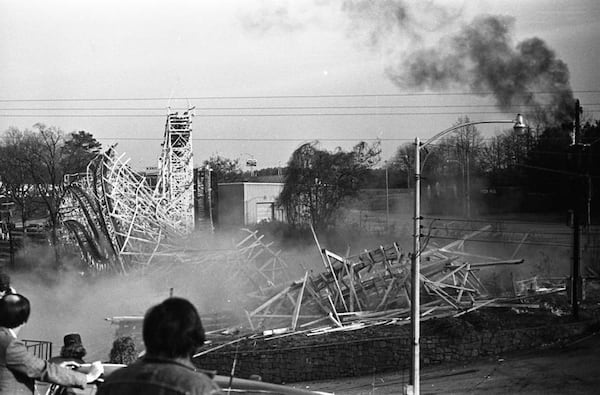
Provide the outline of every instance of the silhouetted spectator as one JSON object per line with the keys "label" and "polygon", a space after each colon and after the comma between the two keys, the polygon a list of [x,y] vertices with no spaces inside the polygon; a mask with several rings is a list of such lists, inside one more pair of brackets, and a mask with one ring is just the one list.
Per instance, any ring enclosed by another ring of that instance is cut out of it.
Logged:
{"label": "silhouetted spectator", "polygon": [[128,336],[124,336],[117,338],[113,343],[111,351],[110,349],[109,362],[111,363],[128,365],[136,361],[138,358],[135,344],[132,338]]}
{"label": "silhouetted spectator", "polygon": [[195,367],[191,359],[198,348],[203,345],[205,338],[204,330],[198,313],[194,306],[185,299],[172,297],[148,310],[144,318],[143,327],[143,338],[146,348],[146,354],[140,359],[124,368],[115,371],[107,377],[103,385],[99,387],[98,395],[156,395],[160,394],[181,395],[199,395],[222,394],[220,389],[209,376]]}

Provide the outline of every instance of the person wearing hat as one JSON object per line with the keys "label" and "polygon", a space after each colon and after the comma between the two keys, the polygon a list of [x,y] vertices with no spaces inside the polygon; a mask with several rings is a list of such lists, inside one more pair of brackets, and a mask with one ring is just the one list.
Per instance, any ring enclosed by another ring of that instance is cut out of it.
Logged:
{"label": "person wearing hat", "polygon": [[82,343],[81,335],[77,333],[71,333],[64,336],[63,340],[64,344],[61,349],[59,356],[53,357],[49,361],[53,363],[72,362],[79,364],[84,364],[85,362],[83,359],[87,352]]}
{"label": "person wearing hat", "polygon": [[86,384],[96,381],[103,372],[103,365],[99,362],[92,363],[88,373],[79,372],[44,360],[37,357],[30,352],[22,341],[18,339],[18,335],[29,319],[30,311],[30,302],[25,296],[18,294],[9,294],[0,298],[0,394],[22,394],[33,395],[36,379],[65,386],[84,388]]}
{"label": "person wearing hat", "polygon": [[[69,333],[64,336],[63,341],[64,345],[61,347],[60,356],[52,357],[49,361],[53,363],[61,364],[75,367],[86,362],[83,359],[87,352],[83,346],[80,334],[76,333]],[[53,395],[82,395],[87,393],[87,391],[82,389],[60,386],[53,384],[49,393]]]}

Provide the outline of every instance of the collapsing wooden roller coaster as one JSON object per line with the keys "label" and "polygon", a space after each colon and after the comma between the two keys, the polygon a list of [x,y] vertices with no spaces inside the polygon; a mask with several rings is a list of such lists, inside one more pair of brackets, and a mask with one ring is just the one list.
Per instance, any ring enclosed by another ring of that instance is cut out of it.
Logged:
{"label": "collapsing wooden roller coaster", "polygon": [[190,109],[181,113],[168,111],[162,153],[159,163],[159,175],[157,185],[152,189],[146,178],[132,170],[123,154],[119,155],[113,146],[90,162],[85,173],[67,176],[65,180],[65,196],[62,201],[60,210],[62,221],[70,236],[77,242],[86,261],[95,270],[126,271],[130,268],[151,263],[153,259],[162,255],[168,255],[181,250],[181,241],[194,230],[193,162],[191,138],[192,113]]}

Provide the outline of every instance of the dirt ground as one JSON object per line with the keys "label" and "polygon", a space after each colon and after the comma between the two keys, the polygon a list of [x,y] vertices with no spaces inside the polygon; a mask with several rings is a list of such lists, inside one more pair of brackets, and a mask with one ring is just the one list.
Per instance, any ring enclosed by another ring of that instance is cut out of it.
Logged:
{"label": "dirt ground", "polygon": [[[511,353],[494,359],[486,359],[466,364],[454,364],[422,368],[421,373],[421,394],[596,394],[600,393],[600,332],[562,346],[541,350]],[[295,383],[294,387],[346,395],[365,395],[402,394],[403,386],[408,382],[409,371],[403,372],[316,382]]]}

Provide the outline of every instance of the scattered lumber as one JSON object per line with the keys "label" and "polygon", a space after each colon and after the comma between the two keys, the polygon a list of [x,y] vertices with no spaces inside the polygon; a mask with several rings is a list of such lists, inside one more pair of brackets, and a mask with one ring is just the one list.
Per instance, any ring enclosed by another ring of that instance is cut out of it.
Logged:
{"label": "scattered lumber", "polygon": [[[273,285],[271,291],[263,290],[263,298],[246,314],[251,326],[254,330],[264,329],[263,334],[270,334],[269,329],[285,330],[285,335],[319,326],[319,330],[308,335],[323,334],[333,331],[353,330],[367,326],[393,323],[402,324],[410,319],[411,290],[410,285],[412,255],[401,250],[398,243],[377,246],[354,255],[342,255],[322,247],[313,228],[313,236],[319,249],[323,265],[323,271],[316,273],[306,273],[303,279],[287,282],[285,286]],[[487,225],[443,246],[430,248],[421,253],[423,258],[420,276],[422,297],[421,312],[422,317],[459,316],[489,305],[498,306],[503,301],[485,298],[488,293],[477,274],[479,270],[500,265],[517,265],[523,263],[523,259],[512,259],[504,260],[472,254],[464,250],[466,241],[492,228]],[[257,234],[244,238],[238,247],[252,240],[262,240]],[[322,327],[323,322],[329,322],[332,326]]]}

